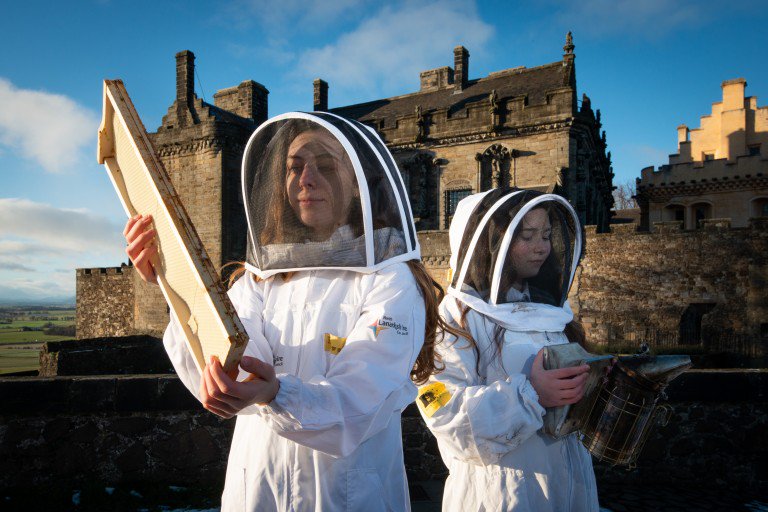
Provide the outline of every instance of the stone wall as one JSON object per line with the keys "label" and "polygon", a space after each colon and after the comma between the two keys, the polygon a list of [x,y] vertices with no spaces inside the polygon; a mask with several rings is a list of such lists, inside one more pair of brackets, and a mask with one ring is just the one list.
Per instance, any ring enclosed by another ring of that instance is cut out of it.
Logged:
{"label": "stone wall", "polygon": [[60,487],[74,489],[84,485],[112,485],[131,482],[148,482],[187,486],[222,481],[234,422],[221,420],[201,408],[175,375],[153,376],[62,377],[50,378],[0,378],[0,401],[3,405],[0,417],[0,489],[32,488],[53,490]]}
{"label": "stone wall", "polygon": [[[614,225],[611,233],[595,233],[595,226],[587,226],[585,256],[575,278],[569,299],[575,313],[583,322],[591,343],[652,341],[663,338],[665,342],[677,342],[683,314],[691,314],[700,324],[705,343],[724,343],[737,338],[753,340],[757,345],[768,333],[768,219],[752,219],[749,229],[730,228],[727,222],[709,221],[702,230],[682,231],[679,223],[658,224],[654,233],[635,231],[636,225]],[[77,321],[79,338],[136,334],[161,335],[168,321],[167,307],[158,288],[142,282],[129,266],[118,269],[79,269],[77,277],[78,300]],[[450,278],[448,231],[419,231],[423,262],[432,276],[445,288]]]}
{"label": "stone wall", "polygon": [[664,338],[669,341],[678,341],[683,315],[692,315],[692,322],[699,321],[704,342],[714,344],[741,337],[759,342],[760,337],[766,335],[768,314],[768,220],[753,220],[748,229],[730,229],[727,223],[713,223],[695,231],[681,231],[680,223],[658,225],[656,233],[636,232],[633,225],[613,226],[613,233],[595,234],[593,227],[588,227],[585,257],[578,271],[570,297],[572,307],[585,326],[590,341],[597,343],[612,341],[640,342],[645,338]]}
{"label": "stone wall", "polygon": [[[560,169],[568,168],[570,160],[569,143],[569,129],[565,129],[509,138],[500,137],[486,141],[432,146],[428,149],[430,157],[436,164],[434,171],[438,178],[431,185],[436,189],[431,191],[431,200],[437,202],[437,214],[439,229],[448,228],[445,213],[446,192],[457,190],[469,190],[476,192],[490,188],[492,184],[492,176],[494,172],[491,155],[494,150],[499,153],[504,152],[505,156],[498,155],[505,184],[525,187],[554,186],[560,179]],[[407,166],[405,162],[414,158],[418,151],[397,151],[396,157],[399,167],[404,170]],[[488,161],[484,163],[482,155],[489,155]],[[517,150],[516,157],[510,156],[513,150]],[[482,185],[486,174],[487,184]]]}
{"label": "stone wall", "polygon": [[168,307],[159,287],[143,281],[133,267],[125,265],[121,267],[85,269],[76,269],[76,338],[81,339],[126,336],[144,334],[158,337],[162,335],[169,320]]}
{"label": "stone wall", "polygon": [[[202,409],[174,375],[145,376],[128,376],[33,378],[0,378],[0,490],[7,494],[19,489],[73,489],[83,485],[113,486],[133,482],[189,486],[222,484],[234,422],[221,420]],[[696,483],[731,491],[765,489],[768,484],[768,445],[764,434],[768,426],[768,373],[763,370],[749,371],[690,371],[677,379],[667,390],[673,413],[666,427],[657,427],[648,441],[634,472],[597,463],[598,486],[603,482],[634,482],[646,485],[683,486]],[[433,437],[426,429],[413,404],[403,414],[403,445],[407,472],[411,480],[442,479],[446,474]]]}
{"label": "stone wall", "polygon": [[133,271],[131,267],[119,267],[84,269],[76,269],[76,332],[78,338],[92,338],[105,335],[116,336],[123,336],[133,334],[134,318],[134,300],[135,294],[134,281],[132,277]]}

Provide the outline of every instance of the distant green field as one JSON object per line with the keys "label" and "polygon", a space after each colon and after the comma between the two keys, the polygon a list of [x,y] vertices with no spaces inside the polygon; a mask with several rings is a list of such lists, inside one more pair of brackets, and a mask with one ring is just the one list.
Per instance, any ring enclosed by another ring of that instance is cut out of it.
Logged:
{"label": "distant green field", "polygon": [[70,320],[16,320],[8,324],[0,324],[0,332],[9,329],[19,329],[24,326],[31,327],[41,327],[46,324],[61,325],[61,326],[74,324],[74,321]]}
{"label": "distant green field", "polygon": [[42,331],[10,331],[0,330],[0,346],[5,345],[12,344],[36,342],[37,341],[41,343],[48,341],[57,341],[75,338],[72,336],[47,335]]}
{"label": "distant green field", "polygon": [[0,347],[0,374],[39,369],[39,355],[40,345],[31,344],[27,347],[14,346],[13,348],[5,347]]}
{"label": "distant green field", "polygon": [[[74,336],[48,335],[41,331],[21,331],[22,326],[33,328],[40,327],[49,322],[58,326],[74,325],[74,320],[62,320],[57,318],[74,317],[74,310],[55,310],[53,311],[37,311],[31,312],[22,319],[15,319],[11,324],[0,324],[0,374],[39,369],[39,354],[43,343],[50,341],[59,341],[73,338]],[[58,319],[37,320],[41,316]]]}

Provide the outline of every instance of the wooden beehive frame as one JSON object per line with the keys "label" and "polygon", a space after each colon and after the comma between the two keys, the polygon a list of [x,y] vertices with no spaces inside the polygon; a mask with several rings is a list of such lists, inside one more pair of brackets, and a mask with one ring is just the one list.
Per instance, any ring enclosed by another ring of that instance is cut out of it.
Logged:
{"label": "wooden beehive frame", "polygon": [[98,162],[104,164],[127,215],[152,214],[153,226],[157,233],[158,255],[152,262],[163,294],[172,311],[179,320],[189,348],[199,369],[203,368],[212,354],[218,356],[230,376],[236,372],[248,339],[245,330],[207,253],[146,132],[121,80],[104,80],[103,116],[98,135]]}

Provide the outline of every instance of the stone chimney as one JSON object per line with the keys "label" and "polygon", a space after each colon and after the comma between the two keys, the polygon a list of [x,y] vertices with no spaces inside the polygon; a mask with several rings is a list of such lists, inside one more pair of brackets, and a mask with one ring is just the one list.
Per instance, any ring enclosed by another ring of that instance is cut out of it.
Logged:
{"label": "stone chimney", "polygon": [[689,130],[687,126],[688,125],[682,124],[677,127],[678,140],[678,144],[686,142],[689,140]]}
{"label": "stone chimney", "polygon": [[328,83],[318,77],[313,83],[314,88],[313,101],[313,111],[328,111]]}
{"label": "stone chimney", "polygon": [[744,78],[733,79],[724,81],[721,83],[723,98],[723,111],[744,109],[744,105],[745,89],[747,84]]}
{"label": "stone chimney", "polygon": [[185,124],[186,119],[193,109],[193,102],[195,98],[194,89],[194,63],[195,57],[193,53],[187,49],[176,54],[176,101],[177,115],[180,125]]}
{"label": "stone chimney", "polygon": [[454,47],[454,90],[461,91],[466,88],[468,80],[468,70],[469,52],[465,47],[461,46]]}
{"label": "stone chimney", "polygon": [[447,88],[453,84],[453,69],[447,66],[421,72],[420,75],[420,91],[430,91]]}

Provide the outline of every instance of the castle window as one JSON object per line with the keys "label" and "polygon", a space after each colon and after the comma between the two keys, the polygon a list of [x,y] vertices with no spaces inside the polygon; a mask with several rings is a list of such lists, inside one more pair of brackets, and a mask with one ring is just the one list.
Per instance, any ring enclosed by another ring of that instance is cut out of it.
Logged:
{"label": "castle window", "polygon": [[752,210],[751,215],[754,217],[768,217],[768,198],[759,198],[752,201]]}
{"label": "castle window", "polygon": [[472,193],[472,189],[461,189],[457,190],[450,190],[445,192],[445,229],[450,228],[450,223],[455,212],[458,202]]}
{"label": "castle window", "polygon": [[665,207],[664,216],[664,221],[685,221],[685,210],[684,206],[680,205],[669,205]]}
{"label": "castle window", "polygon": [[748,146],[748,152],[749,156],[756,156],[760,155],[761,144],[757,144],[756,145],[752,145]]}
{"label": "castle window", "polygon": [[697,229],[701,227],[700,222],[705,219],[708,219],[712,217],[712,209],[710,204],[704,203],[698,203],[691,206],[694,220],[694,228]]}
{"label": "castle window", "polygon": [[715,159],[715,154],[711,152],[707,152],[703,153],[703,160],[706,161],[711,161]]}

